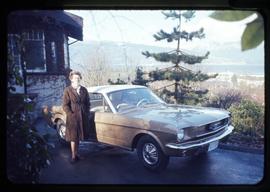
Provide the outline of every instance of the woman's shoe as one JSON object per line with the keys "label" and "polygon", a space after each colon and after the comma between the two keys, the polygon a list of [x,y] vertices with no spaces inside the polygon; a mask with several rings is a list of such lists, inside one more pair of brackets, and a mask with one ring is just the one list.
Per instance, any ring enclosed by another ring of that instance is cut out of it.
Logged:
{"label": "woman's shoe", "polygon": [[83,160],[85,158],[79,155],[76,155],[75,158],[77,160]]}
{"label": "woman's shoe", "polygon": [[77,160],[76,157],[75,158],[71,158],[70,163],[72,164],[76,163]]}

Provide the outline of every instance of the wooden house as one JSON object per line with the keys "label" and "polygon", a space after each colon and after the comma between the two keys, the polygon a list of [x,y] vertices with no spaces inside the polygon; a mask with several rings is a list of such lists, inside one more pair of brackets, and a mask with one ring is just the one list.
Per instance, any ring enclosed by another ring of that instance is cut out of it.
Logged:
{"label": "wooden house", "polygon": [[23,11],[13,11],[8,16],[8,34],[7,38],[8,42],[8,55],[11,60],[12,67],[17,67],[24,80],[22,86],[16,86],[14,92],[20,94],[26,94],[36,101],[35,113],[37,117],[41,115],[41,111],[44,106],[61,105],[63,92],[64,88],[69,84],[68,75],[70,71],[69,52],[69,46],[74,42],[83,40],[82,30],[83,28],[83,19],[76,15],[60,10],[25,10]]}

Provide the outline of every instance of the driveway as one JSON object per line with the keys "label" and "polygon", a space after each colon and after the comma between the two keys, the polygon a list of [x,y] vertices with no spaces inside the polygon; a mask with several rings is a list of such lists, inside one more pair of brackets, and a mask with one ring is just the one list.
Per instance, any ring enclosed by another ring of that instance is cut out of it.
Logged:
{"label": "driveway", "polygon": [[42,171],[40,179],[40,183],[61,184],[256,184],[263,178],[264,160],[264,156],[261,154],[246,153],[242,152],[219,149],[209,152],[206,156],[190,157],[174,157],[170,158],[170,162],[166,170],[159,174],[150,172],[144,168],[138,159],[136,151],[132,152],[113,147],[90,142],[81,142],[79,152],[86,158],[74,164],[70,164],[70,150],[69,146],[64,146],[55,141],[55,147],[52,152],[53,158],[50,166]]}
{"label": "driveway", "polygon": [[40,183],[53,184],[201,184],[205,185],[218,184],[256,184],[263,178],[264,166],[264,154],[249,153],[230,150],[219,149],[209,152],[206,156],[188,157],[171,157],[167,169],[160,173],[152,173],[145,169],[139,161],[137,155],[136,151],[132,152],[117,148],[100,144],[89,142],[81,142],[79,148],[79,152],[86,158],[74,164],[70,164],[70,147],[60,144],[57,139],[55,130],[47,125],[43,120],[38,120],[36,126],[41,135],[47,134],[51,135],[51,142],[56,146],[52,150],[52,161],[49,167],[42,170],[40,178]]}

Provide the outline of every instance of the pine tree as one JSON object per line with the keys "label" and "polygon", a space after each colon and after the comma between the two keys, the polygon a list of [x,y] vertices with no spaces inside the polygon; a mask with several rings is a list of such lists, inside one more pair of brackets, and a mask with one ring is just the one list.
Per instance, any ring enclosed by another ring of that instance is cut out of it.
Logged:
{"label": "pine tree", "polygon": [[147,86],[147,84],[149,81],[150,80],[146,80],[144,77],[145,73],[143,71],[142,67],[137,67],[136,70],[136,74],[134,82],[133,80],[132,83],[134,85],[140,85]]}
{"label": "pine tree", "polygon": [[[162,30],[152,36],[158,41],[165,40],[169,43],[170,42],[177,41],[177,48],[169,52],[155,53],[151,53],[147,51],[141,53],[147,57],[147,58],[151,57],[160,62],[170,62],[174,65],[167,68],[159,69],[149,72],[150,82],[164,80],[174,81],[175,82],[164,87],[160,88],[161,92],[160,94],[166,101],[179,103],[186,104],[196,104],[203,101],[205,98],[205,94],[209,91],[206,89],[196,89],[191,85],[197,82],[201,82],[217,76],[217,74],[211,75],[204,74],[200,71],[196,72],[182,66],[181,63],[192,65],[200,63],[205,59],[207,59],[210,53],[209,51],[202,56],[197,56],[185,53],[184,51],[180,49],[180,40],[183,39],[187,41],[192,41],[194,37],[200,39],[205,37],[204,30],[202,27],[198,31],[188,32],[184,30],[181,30],[181,21],[183,17],[186,21],[189,21],[195,17],[195,11],[190,10],[184,12],[180,11],[176,11],[162,12],[166,19],[170,18],[174,20],[177,19],[178,23],[176,27],[174,27],[172,32],[169,33]],[[174,86],[174,91],[168,88]],[[173,95],[174,99],[170,99]]]}
{"label": "pine tree", "polygon": [[[111,85],[119,85],[128,84],[128,83],[121,79],[120,78],[120,74],[117,76],[119,76],[116,81],[114,81],[110,79],[109,78],[107,82]],[[128,78],[129,80],[129,77]]]}

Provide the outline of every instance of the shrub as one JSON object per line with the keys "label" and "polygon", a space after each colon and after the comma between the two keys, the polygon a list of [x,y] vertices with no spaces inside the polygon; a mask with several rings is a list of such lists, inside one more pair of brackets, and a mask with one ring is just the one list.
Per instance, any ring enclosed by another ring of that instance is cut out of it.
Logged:
{"label": "shrub", "polygon": [[209,99],[204,105],[208,107],[212,107],[219,108],[227,109],[230,108],[231,105],[240,103],[243,98],[243,95],[238,91],[234,89],[230,89],[232,90],[228,90],[221,92],[220,92],[216,95]]}
{"label": "shrub", "polygon": [[[8,179],[13,182],[20,183],[34,183],[38,182],[40,170],[50,164],[50,155],[48,149],[48,144],[45,137],[38,134],[34,126],[32,110],[35,103],[30,100],[27,95],[21,94],[15,94],[16,90],[16,86],[26,86],[26,82],[24,76],[25,71],[23,65],[20,65],[22,70],[20,73],[20,66],[12,55],[10,47],[8,47],[8,60],[7,65],[8,79],[7,88],[8,92],[7,97],[6,136],[6,161],[7,163],[6,168]],[[24,54],[21,39],[17,38],[16,43],[18,44],[19,52],[22,53],[22,60]]]}
{"label": "shrub", "polygon": [[264,107],[260,105],[259,105],[255,102],[248,100],[243,100],[238,104],[233,104],[228,110],[231,112],[232,116],[232,122],[235,128],[234,132],[245,135],[246,136],[251,139],[256,139],[265,137],[264,136]]}
{"label": "shrub", "polygon": [[7,162],[7,175],[10,181],[17,183],[34,183],[38,182],[40,170],[50,164],[50,155],[48,149],[47,138],[42,136],[38,134],[33,124],[33,120],[30,113],[29,113],[33,107],[33,103],[29,102],[30,101],[27,97],[23,95],[11,94],[8,98],[7,123]]}

